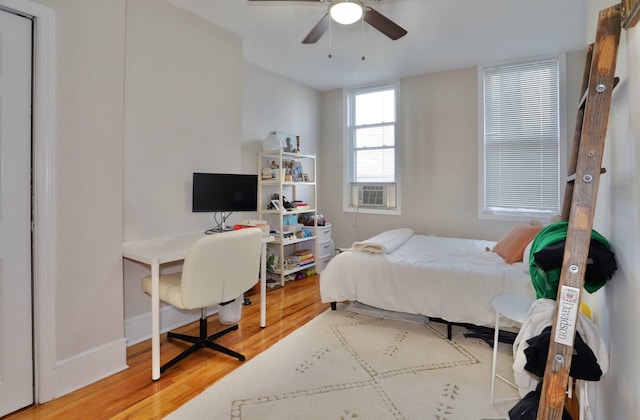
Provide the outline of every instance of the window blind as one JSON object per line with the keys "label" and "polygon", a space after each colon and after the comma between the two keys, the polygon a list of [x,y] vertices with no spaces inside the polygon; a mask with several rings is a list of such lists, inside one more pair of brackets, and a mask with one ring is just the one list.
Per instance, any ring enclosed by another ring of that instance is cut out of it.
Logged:
{"label": "window blind", "polygon": [[553,214],[559,212],[559,146],[560,142],[559,105],[559,64],[557,58],[526,63],[494,67],[484,69],[484,209],[486,213],[537,214]]}

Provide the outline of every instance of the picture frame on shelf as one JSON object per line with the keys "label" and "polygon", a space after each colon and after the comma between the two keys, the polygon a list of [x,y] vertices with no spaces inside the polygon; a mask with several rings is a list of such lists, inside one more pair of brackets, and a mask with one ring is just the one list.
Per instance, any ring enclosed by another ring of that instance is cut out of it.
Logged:
{"label": "picture frame on shelf", "polygon": [[292,170],[292,180],[295,182],[302,182],[303,180],[303,170],[301,162],[295,162],[293,163]]}
{"label": "picture frame on shelf", "polygon": [[281,212],[283,211],[283,209],[281,205],[280,200],[272,200],[270,201],[273,208],[273,209],[277,210]]}

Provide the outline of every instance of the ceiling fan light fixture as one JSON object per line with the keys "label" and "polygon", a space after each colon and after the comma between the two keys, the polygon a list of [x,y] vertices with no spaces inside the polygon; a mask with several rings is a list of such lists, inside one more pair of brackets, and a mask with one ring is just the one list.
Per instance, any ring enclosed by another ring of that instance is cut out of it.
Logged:
{"label": "ceiling fan light fixture", "polygon": [[364,6],[360,1],[346,0],[334,0],[329,7],[329,13],[332,19],[336,22],[344,25],[348,25],[356,22],[362,17],[364,10]]}

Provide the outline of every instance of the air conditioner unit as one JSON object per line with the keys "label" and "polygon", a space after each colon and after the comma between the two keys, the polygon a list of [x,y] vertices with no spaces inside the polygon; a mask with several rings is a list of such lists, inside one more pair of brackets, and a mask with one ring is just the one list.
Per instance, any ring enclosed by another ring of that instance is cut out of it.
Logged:
{"label": "air conditioner unit", "polygon": [[369,183],[367,184],[351,184],[351,207],[376,208],[396,208],[396,184],[389,184]]}

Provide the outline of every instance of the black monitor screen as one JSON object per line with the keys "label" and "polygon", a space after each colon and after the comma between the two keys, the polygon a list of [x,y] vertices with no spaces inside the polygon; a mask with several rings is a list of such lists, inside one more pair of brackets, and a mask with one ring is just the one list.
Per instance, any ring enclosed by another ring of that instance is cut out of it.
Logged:
{"label": "black monitor screen", "polygon": [[219,212],[242,211],[257,211],[257,175],[243,174],[225,174],[203,173],[193,173],[193,179],[192,212]]}

